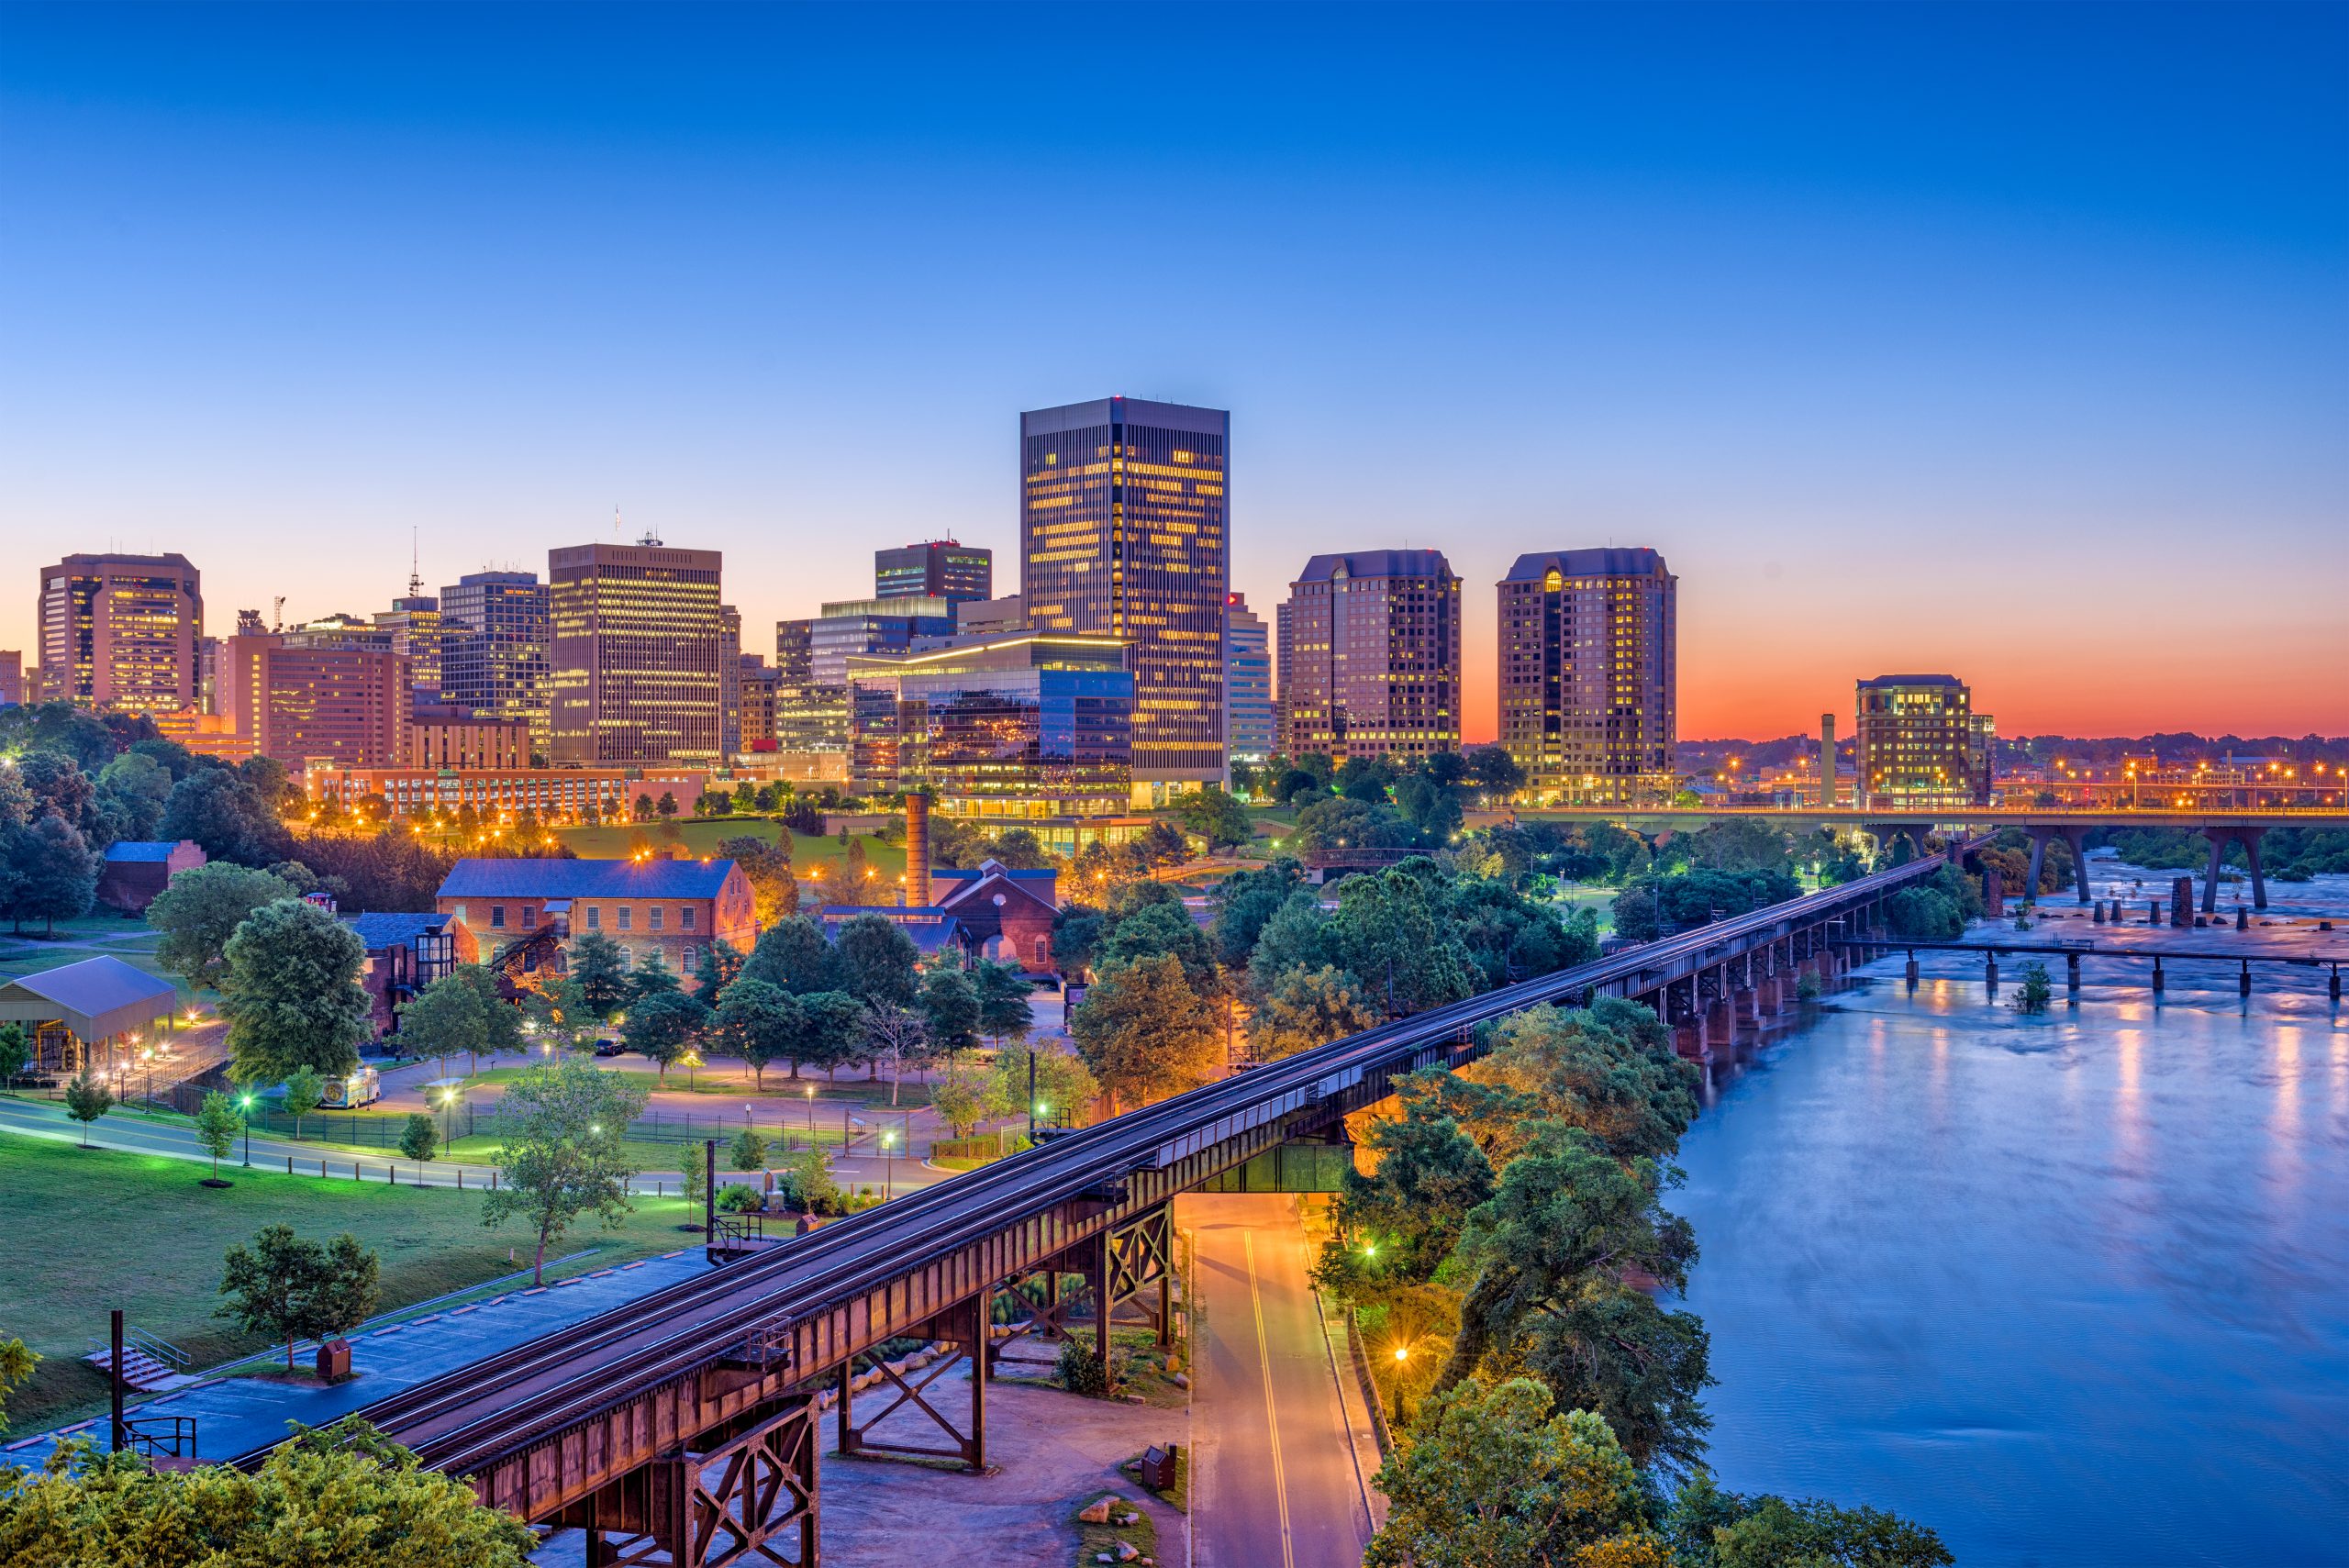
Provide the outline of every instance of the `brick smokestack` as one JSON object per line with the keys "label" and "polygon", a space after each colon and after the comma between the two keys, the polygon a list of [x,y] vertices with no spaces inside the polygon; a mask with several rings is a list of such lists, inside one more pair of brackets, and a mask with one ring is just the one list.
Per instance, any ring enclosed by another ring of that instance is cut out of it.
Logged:
{"label": "brick smokestack", "polygon": [[911,793],[906,796],[906,876],[900,902],[910,907],[925,907],[930,905],[930,848],[929,814],[930,801],[924,794]]}
{"label": "brick smokestack", "polygon": [[1820,777],[1820,804],[1827,808],[1837,805],[1837,793],[1835,715],[1829,713],[1821,716],[1819,767]]}

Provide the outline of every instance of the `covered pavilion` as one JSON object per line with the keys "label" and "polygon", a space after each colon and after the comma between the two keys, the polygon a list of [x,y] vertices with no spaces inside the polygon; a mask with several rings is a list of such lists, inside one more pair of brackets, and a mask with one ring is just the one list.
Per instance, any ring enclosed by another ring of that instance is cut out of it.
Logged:
{"label": "covered pavilion", "polygon": [[173,1029],[180,1009],[177,986],[114,957],[101,956],[0,982],[0,1024],[14,1022],[26,1027],[31,1050],[30,1070],[73,1074],[88,1068],[111,1070],[128,1066],[136,1055],[140,1040],[157,1031]]}

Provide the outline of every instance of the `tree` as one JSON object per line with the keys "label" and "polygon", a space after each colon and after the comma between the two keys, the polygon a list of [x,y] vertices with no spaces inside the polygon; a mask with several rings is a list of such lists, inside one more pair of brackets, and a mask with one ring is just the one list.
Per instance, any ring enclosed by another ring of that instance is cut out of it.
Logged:
{"label": "tree", "polygon": [[799,895],[787,839],[779,844],[751,833],[722,840],[718,846],[718,855],[734,862],[750,884],[753,896],[754,917],[762,929],[798,911]]}
{"label": "tree", "polygon": [[1464,754],[1468,778],[1486,795],[1508,795],[1522,788],[1526,781],[1524,770],[1503,745],[1489,744],[1470,749]]}
{"label": "tree", "polygon": [[74,757],[50,750],[35,750],[17,759],[15,765],[18,779],[33,797],[36,808],[35,820],[51,817],[79,832],[89,833],[97,830],[95,784]]}
{"label": "tree", "polygon": [[655,993],[630,1006],[622,1034],[629,1048],[654,1061],[663,1083],[667,1067],[684,1056],[709,1023],[710,1010],[696,998],[674,991]]}
{"label": "tree", "polygon": [[596,1215],[607,1228],[618,1226],[629,1208],[626,1188],[637,1171],[624,1143],[628,1126],[645,1107],[647,1090],[576,1061],[528,1069],[508,1086],[499,1107],[503,1143],[496,1162],[501,1182],[484,1200],[484,1224],[493,1226],[512,1216],[523,1218],[535,1229],[534,1284],[541,1283],[546,1247],[585,1214]]}
{"label": "tree", "polygon": [[232,1151],[244,1123],[227,1095],[217,1090],[205,1095],[195,1120],[196,1141],[212,1158],[212,1181],[218,1182],[218,1161]]}
{"label": "tree", "polygon": [[1680,1489],[1662,1523],[1681,1568],[1947,1568],[1954,1560],[1934,1531],[1889,1513],[1866,1507],[1846,1509],[1819,1499],[1793,1501],[1773,1496],[1744,1496],[1721,1490],[1709,1476],[1699,1473]]}
{"label": "tree", "polygon": [[841,986],[870,1006],[912,1006],[916,999],[919,951],[903,929],[881,915],[854,917],[841,927],[836,942]]}
{"label": "tree", "polygon": [[404,1051],[439,1062],[441,1076],[447,1076],[447,1059],[459,1054],[477,1055],[485,1041],[487,1027],[474,990],[453,973],[441,975],[399,1009],[399,1039]]}
{"label": "tree", "polygon": [[947,1123],[953,1138],[967,1138],[985,1115],[988,1104],[987,1084],[974,1073],[961,1068],[954,1068],[941,1075],[930,1086],[930,1105],[938,1116]]}
{"label": "tree", "polygon": [[[1100,1094],[1099,1086],[1081,1059],[1059,1049],[1050,1047],[1019,1051],[1004,1051],[996,1056],[987,1103],[1000,1114],[1033,1116],[1039,1124],[1052,1124],[1058,1118],[1074,1118]],[[1029,1094],[1031,1062],[1035,1096],[1031,1103]]]}
{"label": "tree", "polygon": [[16,1078],[24,1072],[31,1058],[30,1044],[21,1025],[14,1023],[0,1024],[0,1084],[12,1088]]}
{"label": "tree", "polygon": [[1415,1074],[1402,1082],[1402,1115],[1375,1119],[1361,1141],[1377,1159],[1375,1173],[1345,1172],[1335,1210],[1336,1224],[1348,1243],[1331,1242],[1325,1251],[1320,1272],[1328,1284],[1346,1288],[1363,1284],[1420,1284],[1433,1279],[1456,1245],[1473,1211],[1490,1198],[1495,1176],[1491,1163]]}
{"label": "tree", "polygon": [[206,768],[180,778],[170,792],[158,832],[161,839],[195,840],[212,861],[227,861],[250,867],[262,867],[284,858],[291,837],[279,822],[271,804],[248,778],[234,769]]}
{"label": "tree", "polygon": [[430,1161],[439,1148],[439,1131],[433,1118],[427,1112],[412,1112],[406,1118],[398,1144],[399,1151],[412,1161],[421,1163]]}
{"label": "tree", "polygon": [[10,835],[9,857],[16,878],[8,913],[18,929],[27,918],[40,918],[50,932],[56,918],[77,918],[90,910],[103,861],[90,850],[81,832],[60,817],[50,815]]}
{"label": "tree", "polygon": [[[1186,981],[1196,994],[1207,997],[1221,992],[1222,984],[1212,940],[1180,904],[1170,898],[1125,906],[1100,942],[1092,964],[1101,973],[1146,955],[1171,954],[1181,962]],[[1163,892],[1160,884],[1151,884],[1150,889]]]}
{"label": "tree", "polygon": [[1388,1018],[1405,1017],[1464,998],[1475,992],[1475,967],[1444,906],[1439,875],[1430,862],[1416,859],[1380,873],[1346,878],[1341,885],[1338,911],[1331,920],[1331,962],[1360,979],[1364,992]]}
{"label": "tree", "polygon": [[105,1084],[95,1080],[86,1065],[66,1086],[64,1096],[69,1116],[83,1126],[81,1148],[88,1149],[88,1126],[105,1114],[115,1103],[114,1096]]}
{"label": "tree", "polygon": [[228,1250],[218,1294],[234,1298],[216,1309],[215,1315],[285,1344],[287,1371],[293,1371],[295,1345],[303,1339],[329,1340],[363,1322],[374,1307],[380,1269],[376,1257],[346,1231],[326,1244],[298,1238],[292,1227],[281,1223],[266,1226],[257,1234],[250,1249],[240,1243]]}
{"label": "tree", "polygon": [[278,1081],[304,1063],[329,1076],[346,1075],[357,1063],[357,1045],[368,1033],[372,1009],[369,997],[357,982],[366,959],[363,944],[353,930],[317,906],[286,899],[259,908],[241,924],[225,949],[228,969],[223,986],[233,1077],[245,1084]]}
{"label": "tree", "polygon": [[1639,1004],[1607,996],[1587,1011],[1540,1006],[1500,1023],[1492,1049],[1485,1058],[1460,1070],[1463,1081],[1508,1091],[1501,1115],[1510,1125],[1492,1128],[1482,1140],[1487,1149],[1515,1149],[1537,1118],[1587,1130],[1618,1160],[1668,1159],[1698,1114],[1702,1071],[1675,1053],[1668,1032],[1651,1010]]}
{"label": "tree", "polygon": [[1030,828],[1013,828],[1001,832],[988,847],[986,858],[992,858],[1008,870],[1031,870],[1051,869],[1062,863]]}
{"label": "tree", "polygon": [[912,1009],[885,1001],[864,1004],[863,1028],[870,1058],[876,1065],[884,1060],[889,1063],[892,1106],[897,1106],[904,1065],[907,1060],[922,1060],[929,1041],[922,1016]]}
{"label": "tree", "polygon": [[978,985],[970,974],[957,967],[934,968],[922,977],[918,999],[928,1040],[932,1046],[944,1049],[951,1060],[955,1052],[974,1043],[983,1017]]}
{"label": "tree", "polygon": [[1214,895],[1218,911],[1212,929],[1219,961],[1228,970],[1246,969],[1260,936],[1267,923],[1303,884],[1303,871],[1297,862],[1284,858],[1263,869],[1235,871],[1218,886]]}
{"label": "tree", "polygon": [[629,1004],[631,1007],[648,998],[658,995],[678,994],[682,988],[677,973],[668,966],[658,948],[648,952],[631,973],[629,982]]}
{"label": "tree", "polygon": [[865,1059],[865,1007],[853,996],[840,991],[822,991],[796,996],[800,1020],[799,1035],[791,1057],[795,1077],[801,1063],[823,1067],[829,1075],[836,1073],[838,1067]]}
{"label": "tree", "polygon": [[1205,840],[1210,852],[1248,844],[1254,832],[1245,806],[1219,787],[1211,785],[1179,797],[1175,804],[1175,816],[1185,828]]}
{"label": "tree", "polygon": [[285,1076],[283,1086],[283,1103],[287,1113],[295,1119],[295,1138],[299,1140],[302,1118],[317,1109],[323,1098],[324,1083],[316,1070],[306,1063],[297,1066]]}
{"label": "tree", "polygon": [[587,1003],[585,990],[573,974],[542,978],[540,988],[527,993],[523,1000],[524,1013],[539,1032],[573,1050],[593,1042],[600,1020]]}
{"label": "tree", "polygon": [[1516,1378],[1491,1388],[1468,1384],[1431,1399],[1412,1430],[1412,1440],[1389,1458],[1376,1479],[1390,1502],[1387,1521],[1364,1552],[1364,1568],[1671,1568],[1668,1545],[1648,1524],[1639,1473],[1601,1417],[1585,1409],[1553,1415],[1550,1392],[1531,1379]]}
{"label": "tree", "polygon": [[1259,999],[1267,995],[1282,975],[1295,969],[1318,970],[1324,967],[1339,967],[1340,950],[1330,919],[1314,893],[1299,886],[1264,921],[1250,951],[1248,989]]}
{"label": "tree", "polygon": [[1261,1062],[1275,1061],[1375,1026],[1382,1019],[1376,1006],[1361,995],[1360,982],[1341,971],[1327,965],[1316,971],[1294,967],[1278,979],[1257,1010],[1250,1029],[1251,1052]]}
{"label": "tree", "polygon": [[980,961],[969,973],[978,995],[977,1032],[999,1043],[1024,1040],[1033,1026],[1032,989],[1018,965]]}
{"label": "tree", "polygon": [[68,1443],[39,1473],[22,1474],[0,1496],[0,1539],[12,1561],[25,1564],[138,1563],[142,1568],[214,1568],[217,1565],[302,1562],[309,1568],[526,1568],[537,1536],[517,1518],[478,1502],[470,1483],[420,1466],[413,1456],[352,1418],[320,1431],[302,1428],[251,1474],[229,1465],[206,1465],[183,1473],[156,1470],[133,1451],[102,1456],[91,1445]]}
{"label": "tree", "polygon": [[278,900],[296,896],[294,886],[273,874],[225,861],[215,861],[178,873],[147,909],[147,923],[163,935],[155,954],[161,966],[182,975],[192,986],[217,989],[226,975],[225,948],[239,926],[257,910]]}
{"label": "tree", "polygon": [[735,1135],[729,1146],[729,1160],[733,1170],[745,1173],[760,1171],[765,1166],[769,1147],[767,1139],[747,1126]]}
{"label": "tree", "polygon": [[[19,1337],[0,1340],[0,1433],[9,1429],[6,1415],[6,1400],[8,1394],[29,1380],[41,1358],[27,1347]],[[6,1512],[0,1512],[0,1540],[6,1540]],[[0,1509],[5,1509],[5,1502],[0,1502]]]}
{"label": "tree", "polygon": [[[487,966],[478,963],[459,963],[442,979],[459,984],[471,994],[481,1023],[479,1051],[488,1052],[492,1057],[522,1048],[522,1011],[501,993],[496,976]],[[473,1065],[478,1072],[478,1060]]]}
{"label": "tree", "polygon": [[2032,960],[2023,964],[2020,971],[2021,987],[2011,1005],[2017,1013],[2027,1016],[2043,1015],[2050,1009],[2052,988],[2049,972],[2044,963]]}
{"label": "tree", "polygon": [[1073,976],[1085,974],[1091,968],[1100,941],[1108,929],[1108,918],[1103,910],[1084,904],[1067,903],[1055,911],[1052,940],[1052,951],[1054,963],[1063,973]]}
{"label": "tree", "polygon": [[713,1007],[718,1005],[724,994],[739,976],[746,962],[746,956],[730,943],[719,938],[702,951],[695,969],[696,995]]}
{"label": "tree", "polygon": [[742,979],[727,987],[716,1009],[710,1032],[718,1050],[742,1057],[753,1071],[759,1087],[763,1090],[764,1067],[773,1061],[792,1059],[792,1076],[797,1076],[796,1051],[803,1038],[802,1010],[793,996],[781,988],[761,980]]}
{"label": "tree", "polygon": [[573,940],[568,958],[569,977],[579,986],[586,1006],[600,1019],[607,1019],[626,1004],[630,995],[626,953],[611,937],[598,931],[587,931]]}
{"label": "tree", "polygon": [[658,802],[656,807],[658,815],[663,818],[674,818],[679,808],[678,804],[673,793],[664,791]]}
{"label": "tree", "polygon": [[108,842],[120,839],[150,840],[157,829],[174,781],[167,767],[151,756],[132,750],[117,756],[102,769],[95,779],[95,817],[100,835]]}
{"label": "tree", "polygon": [[1114,1099],[1128,1095],[1145,1104],[1199,1085],[1220,1065],[1223,1032],[1215,1009],[1189,986],[1180,960],[1170,953],[1139,959],[1110,971],[1091,987],[1070,1018],[1069,1028],[1080,1058]]}
{"label": "tree", "polygon": [[842,989],[839,958],[818,922],[807,917],[793,916],[783,918],[763,931],[738,976],[739,980],[757,979],[796,995]]}
{"label": "tree", "polygon": [[1642,1273],[1664,1290],[1682,1292],[1697,1247],[1688,1223],[1664,1211],[1657,1195],[1663,1173],[1652,1161],[1620,1162],[1586,1131],[1550,1123],[1537,1129],[1523,1151],[1502,1170],[1493,1196],[1471,1214],[1458,1250],[1459,1262],[1475,1274],[1462,1305],[1462,1328],[1438,1385],[1439,1391],[1456,1386],[1488,1361],[1540,1377],[1561,1407],[1598,1411],[1640,1467],[1686,1471],[1699,1462],[1709,1421],[1698,1401],[1709,1382],[1708,1338],[1694,1315],[1664,1309],[1632,1280]]}

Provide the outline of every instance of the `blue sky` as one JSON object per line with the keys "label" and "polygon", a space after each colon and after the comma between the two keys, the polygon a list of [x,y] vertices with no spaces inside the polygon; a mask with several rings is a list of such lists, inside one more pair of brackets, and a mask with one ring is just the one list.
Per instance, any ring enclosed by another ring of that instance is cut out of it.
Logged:
{"label": "blue sky", "polygon": [[610,514],[726,554],[747,628],[869,589],[871,548],[942,531],[996,547],[1006,590],[1014,577],[1018,410],[1120,391],[1232,408],[1235,581],[1266,609],[1313,550],[1436,543],[1467,580],[1472,732],[1489,729],[1492,584],[1517,551],[1613,541],[1661,547],[1682,578],[1682,733],[1779,733],[1849,706],[1853,679],[1895,667],[1954,668],[2007,730],[2349,729],[2349,13],[2338,7],[923,8],[213,7],[0,7],[0,513],[21,591],[0,595],[0,648],[28,643],[35,561],[72,548],[183,549],[204,569],[214,627],[282,593],[290,616],[380,607],[404,583],[414,525],[429,584],[610,533]]}

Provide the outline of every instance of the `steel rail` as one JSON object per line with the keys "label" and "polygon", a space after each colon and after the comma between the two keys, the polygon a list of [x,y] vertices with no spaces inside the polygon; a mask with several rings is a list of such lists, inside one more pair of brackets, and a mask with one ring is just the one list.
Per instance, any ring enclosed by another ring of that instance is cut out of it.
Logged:
{"label": "steel rail", "polygon": [[[1937,870],[1941,856],[1923,856],[1898,868],[1391,1022],[1084,1129],[787,1242],[771,1256],[736,1262],[652,1294],[580,1325],[555,1343],[491,1356],[355,1412],[395,1439],[424,1429],[409,1444],[435,1466],[460,1470],[511,1451],[533,1429],[555,1428],[602,1411],[722,1355],[760,1320],[830,1307],[1002,1229],[1009,1217],[1044,1211],[1134,1170],[1137,1158],[1230,1117],[1358,1068],[1366,1073],[1476,1024],[1622,980],[1802,919],[1804,908],[1868,897]],[[543,1387],[523,1387],[569,1369],[571,1374]],[[484,1410],[481,1402],[502,1393],[513,1397]]]}

